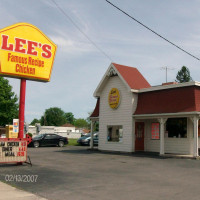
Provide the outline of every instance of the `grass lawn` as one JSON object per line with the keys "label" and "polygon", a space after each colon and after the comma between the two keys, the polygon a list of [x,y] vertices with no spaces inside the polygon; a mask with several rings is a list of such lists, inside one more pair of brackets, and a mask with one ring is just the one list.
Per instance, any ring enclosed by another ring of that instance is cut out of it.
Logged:
{"label": "grass lawn", "polygon": [[77,144],[77,139],[68,139],[68,142],[70,142],[66,145],[75,146],[79,146],[78,142]]}

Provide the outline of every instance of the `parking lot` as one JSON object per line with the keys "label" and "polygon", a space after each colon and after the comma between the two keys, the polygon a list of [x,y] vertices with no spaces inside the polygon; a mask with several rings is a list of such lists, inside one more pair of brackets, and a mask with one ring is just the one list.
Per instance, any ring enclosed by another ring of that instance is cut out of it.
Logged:
{"label": "parking lot", "polygon": [[[82,199],[104,199],[108,200],[113,199],[127,199],[142,200],[146,199],[150,200],[167,199],[195,200],[200,198],[200,160],[165,158],[155,156],[150,156],[108,153],[103,153],[96,150],[92,151],[86,149],[89,147],[75,146],[68,146],[63,148],[55,147],[29,148],[28,153],[31,158],[33,166],[25,164],[23,166],[9,165],[0,165],[0,180],[24,190],[31,192],[51,200],[71,199],[75,200]],[[25,182],[13,180],[8,180],[8,175],[21,175],[37,176],[37,180]]]}

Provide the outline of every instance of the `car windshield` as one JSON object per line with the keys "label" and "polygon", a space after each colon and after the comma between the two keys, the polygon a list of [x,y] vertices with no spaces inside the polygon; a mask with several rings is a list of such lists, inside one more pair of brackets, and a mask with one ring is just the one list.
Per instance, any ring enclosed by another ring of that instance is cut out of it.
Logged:
{"label": "car windshield", "polygon": [[42,134],[35,136],[34,139],[40,139],[44,137],[44,134]]}
{"label": "car windshield", "polygon": [[90,137],[91,134],[89,132],[88,134],[83,136],[82,138],[86,138]]}

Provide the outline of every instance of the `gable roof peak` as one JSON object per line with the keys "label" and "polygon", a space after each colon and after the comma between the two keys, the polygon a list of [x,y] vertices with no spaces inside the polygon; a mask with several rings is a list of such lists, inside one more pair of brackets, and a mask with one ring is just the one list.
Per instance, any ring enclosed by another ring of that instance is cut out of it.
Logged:
{"label": "gable roof peak", "polygon": [[96,89],[94,93],[94,96],[97,97],[99,96],[99,93],[103,85],[105,85],[106,81],[110,78],[108,77],[118,76],[127,87],[129,91],[130,90],[132,89],[135,90],[139,90],[139,89],[151,87],[151,86],[143,76],[138,70],[137,68],[127,66],[114,63],[111,63],[109,67],[103,77],[101,81]]}
{"label": "gable roof peak", "polygon": [[117,67],[125,67],[133,69],[137,69],[137,68],[130,66],[120,64],[116,63],[110,63],[113,65]]}
{"label": "gable roof peak", "polygon": [[114,63],[111,64],[116,68],[123,79],[124,79],[131,89],[138,90],[143,88],[147,88],[151,87],[151,86],[141,73],[140,73],[138,69],[134,67],[131,67]]}

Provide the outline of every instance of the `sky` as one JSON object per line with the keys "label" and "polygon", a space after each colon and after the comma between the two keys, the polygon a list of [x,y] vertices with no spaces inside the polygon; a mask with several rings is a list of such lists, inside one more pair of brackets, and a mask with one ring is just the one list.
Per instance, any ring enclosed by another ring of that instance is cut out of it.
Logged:
{"label": "sky", "polygon": [[[57,46],[57,50],[50,82],[44,83],[33,81],[27,81],[26,96],[25,121],[29,123],[35,118],[39,119],[44,114],[45,110],[51,107],[58,107],[67,112],[72,112],[76,118],[87,118],[89,112],[92,112],[96,104],[96,100],[92,95],[107,69],[112,62],[137,68],[152,86],[156,85],[160,85],[166,81],[165,72],[161,67],[169,67],[167,78],[169,82],[176,80],[176,75],[183,65],[189,68],[193,80],[200,81],[200,61],[186,54],[160,38],[108,4],[105,0],[14,0],[0,0],[0,29],[16,23],[23,22],[30,23],[37,27],[53,41]],[[114,4],[167,39],[200,58],[200,0],[168,0],[164,1],[156,0],[109,0]],[[19,96],[20,80],[9,77],[9,82],[12,86],[15,93]],[[54,2],[65,12],[66,16],[57,8]],[[99,48],[97,48],[87,39],[89,38]]]}

